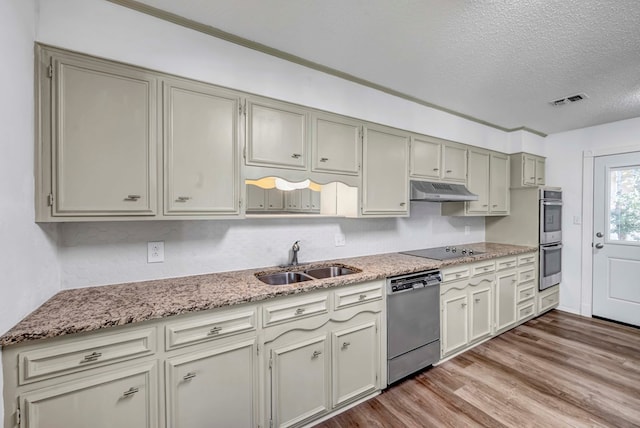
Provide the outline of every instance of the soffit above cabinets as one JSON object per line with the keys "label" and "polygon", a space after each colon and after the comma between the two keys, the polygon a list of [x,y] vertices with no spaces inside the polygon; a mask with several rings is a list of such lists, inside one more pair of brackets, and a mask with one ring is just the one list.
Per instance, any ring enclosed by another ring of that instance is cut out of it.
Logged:
{"label": "soffit above cabinets", "polygon": [[[261,50],[271,48],[276,56],[292,55],[315,68],[327,67],[336,74],[345,73],[379,88],[504,129],[529,128],[543,135],[640,116],[640,81],[636,72],[640,66],[640,7],[637,0],[618,0],[615,4],[593,0],[576,0],[547,2],[465,1],[434,0],[395,2],[383,0],[312,0],[301,2],[282,0],[184,0],[111,0],[117,3],[174,21],[180,17],[212,27],[212,34]],[[556,108],[548,102],[585,91],[588,100]]]}

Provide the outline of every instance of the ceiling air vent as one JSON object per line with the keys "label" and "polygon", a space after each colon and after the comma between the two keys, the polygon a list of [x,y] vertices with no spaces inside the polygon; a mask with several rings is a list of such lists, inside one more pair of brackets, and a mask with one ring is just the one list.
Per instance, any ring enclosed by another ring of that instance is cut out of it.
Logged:
{"label": "ceiling air vent", "polygon": [[555,106],[559,106],[563,105],[580,101],[588,98],[587,94],[583,93],[578,93],[580,94],[576,94],[564,97],[550,102],[551,105]]}

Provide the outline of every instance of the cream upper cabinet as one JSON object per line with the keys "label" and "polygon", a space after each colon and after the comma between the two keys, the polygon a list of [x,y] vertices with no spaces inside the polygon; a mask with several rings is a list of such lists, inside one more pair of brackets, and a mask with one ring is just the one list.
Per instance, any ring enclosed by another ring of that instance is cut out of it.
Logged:
{"label": "cream upper cabinet", "polygon": [[329,400],[330,364],[329,343],[326,332],[298,342],[271,349],[271,413],[273,427],[286,427],[295,426],[301,423],[329,410]]}
{"label": "cream upper cabinet", "polygon": [[213,89],[208,85],[169,80],[163,83],[164,109],[164,149],[166,169],[165,178],[165,215],[209,214],[238,214],[240,197],[239,170],[239,107],[240,99],[232,93]]}
{"label": "cream upper cabinet", "polygon": [[[38,195],[42,198],[48,197],[52,216],[150,216],[156,214],[156,174],[157,162],[156,139],[157,79],[151,73],[121,65],[113,65],[103,61],[63,54],[51,55],[51,78],[41,83],[45,86],[51,85],[50,101],[41,93],[40,105],[45,122],[51,121],[52,163],[51,195]],[[41,155],[40,162],[46,161],[47,154]],[[45,140],[48,130],[41,129]]]}
{"label": "cream upper cabinet", "polygon": [[155,361],[146,363],[121,365],[119,369],[24,393],[19,398],[23,412],[19,426],[23,428],[83,428],[101,425],[126,428],[153,428],[158,426],[158,416],[157,369]]}
{"label": "cream upper cabinet", "polygon": [[544,157],[522,152],[510,155],[511,177],[511,187],[524,187],[545,185],[545,159]]}
{"label": "cream upper cabinet", "polygon": [[363,151],[363,190],[362,215],[376,215],[380,216],[389,215],[397,216],[408,215],[409,204],[408,183],[409,135],[401,131],[389,128],[377,126],[367,126],[365,130],[365,135]]}
{"label": "cream upper cabinet", "polygon": [[466,148],[445,143],[442,148],[443,152],[443,157],[442,164],[443,170],[442,179],[445,181],[460,182],[467,182],[467,150]]}
{"label": "cream upper cabinet", "polygon": [[509,163],[509,155],[492,152],[490,158],[489,203],[489,211],[493,214],[508,214],[510,210],[510,190],[509,182],[510,178]]}
{"label": "cream upper cabinet", "polygon": [[204,349],[168,359],[166,367],[167,427],[176,428],[199,428],[213,425],[223,427],[256,427],[257,415],[257,343],[256,338],[243,341]]}
{"label": "cream upper cabinet", "polygon": [[268,100],[250,98],[247,104],[247,124],[246,161],[247,165],[263,166],[305,170],[309,164],[307,151],[308,143],[308,115],[307,111],[289,104]]}
{"label": "cream upper cabinet", "polygon": [[361,122],[335,115],[315,113],[312,116],[312,150],[313,156],[312,171],[355,175],[359,174],[362,126]]}
{"label": "cream upper cabinet", "polygon": [[490,156],[489,152],[470,149],[468,156],[468,189],[479,196],[478,201],[471,201],[467,203],[467,213],[487,214],[489,213],[490,169]]}
{"label": "cream upper cabinet", "polygon": [[442,155],[442,144],[437,140],[424,137],[414,136],[411,140],[410,167],[410,177],[432,179],[441,179],[443,171],[441,167]]}

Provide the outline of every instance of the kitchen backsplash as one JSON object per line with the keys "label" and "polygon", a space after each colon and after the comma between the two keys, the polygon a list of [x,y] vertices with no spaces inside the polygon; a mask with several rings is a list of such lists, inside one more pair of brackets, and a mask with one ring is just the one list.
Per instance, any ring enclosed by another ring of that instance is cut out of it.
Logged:
{"label": "kitchen backsplash", "polygon": [[[127,282],[276,265],[286,263],[290,248],[294,241],[301,240],[300,262],[305,262],[472,242],[484,241],[484,218],[440,217],[440,205],[435,203],[412,203],[410,218],[350,219],[328,218],[290,219],[258,219],[236,220],[85,223],[65,223],[60,225],[58,245],[62,289]],[[147,263],[147,241],[165,241],[165,261],[161,263]],[[335,247],[334,236],[339,233],[346,235],[346,246]]]}

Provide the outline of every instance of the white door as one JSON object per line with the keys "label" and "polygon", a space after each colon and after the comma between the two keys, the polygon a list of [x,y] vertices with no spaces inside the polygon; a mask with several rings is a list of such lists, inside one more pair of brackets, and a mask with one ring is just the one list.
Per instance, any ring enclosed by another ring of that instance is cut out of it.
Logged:
{"label": "white door", "polygon": [[595,158],[594,181],[593,284],[593,315],[640,326],[640,250],[640,152],[599,157]]}

